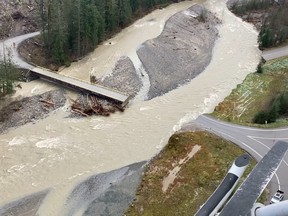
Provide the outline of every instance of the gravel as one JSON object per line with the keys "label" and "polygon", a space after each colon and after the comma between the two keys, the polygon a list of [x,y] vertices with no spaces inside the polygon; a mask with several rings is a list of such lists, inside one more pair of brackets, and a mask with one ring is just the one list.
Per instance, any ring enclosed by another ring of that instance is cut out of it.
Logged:
{"label": "gravel", "polygon": [[[10,128],[14,127],[18,127],[27,123],[33,122],[37,120],[45,117],[51,112],[65,105],[66,99],[64,90],[53,90],[40,95],[36,95],[31,97],[27,97],[17,101],[15,101],[4,107],[0,111],[0,133],[2,133]],[[54,105],[49,104],[41,101],[42,100],[51,101]]]}
{"label": "gravel", "polygon": [[49,190],[44,190],[46,191],[41,191],[37,193],[33,194],[30,195],[7,204],[3,206],[0,206],[0,215],[3,216],[29,216],[36,215],[37,212],[42,202],[46,196],[48,194]]}
{"label": "gravel", "polygon": [[138,163],[132,164],[122,168],[105,173],[98,174],[90,177],[86,180],[82,182],[77,186],[73,190],[68,198],[65,206],[66,206],[67,211],[64,215],[81,215],[79,214],[81,211],[83,216],[121,216],[125,213],[126,209],[130,206],[134,198],[138,184],[139,184],[141,179],[143,170],[147,162],[143,161]]}
{"label": "gravel", "polygon": [[123,93],[127,93],[125,94],[130,95],[133,97],[138,93],[142,86],[141,78],[137,75],[136,70],[132,62],[129,57],[125,56],[122,56],[117,62],[111,74],[107,76],[101,81],[98,83],[100,84],[107,87],[115,89]]}
{"label": "gravel", "polygon": [[201,5],[195,5],[184,11],[176,14],[167,21],[163,31],[160,36],[144,43],[137,51],[137,53],[145,68],[149,76],[151,85],[148,95],[149,99],[162,95],[178,87],[178,86],[186,83],[195,77],[204,70],[211,60],[214,43],[218,35],[218,31],[216,27],[220,22],[213,14],[209,12]]}
{"label": "gravel", "polygon": [[[218,34],[216,26],[220,21],[212,14],[199,5],[195,5],[187,10],[176,14],[168,20],[162,33],[159,37],[146,42],[138,49],[137,53],[145,68],[150,78],[151,86],[148,95],[150,99],[168,92],[187,82],[202,72],[211,60],[213,46]],[[140,182],[141,176],[145,162],[142,162],[107,173],[99,174],[91,177],[76,187],[71,193],[67,200],[67,208],[71,214],[78,212],[79,209],[85,209],[83,213],[87,216],[92,215],[123,215],[133,200],[137,187]],[[0,133],[12,127],[19,126],[45,117],[52,111],[64,105],[66,100],[64,90],[54,90],[43,94],[16,101],[5,107],[0,112]],[[131,61],[128,57],[122,57],[116,64],[112,74],[103,79],[100,84],[135,96],[142,86],[141,81]],[[53,106],[49,106],[39,100],[46,100],[49,98],[56,104]]]}

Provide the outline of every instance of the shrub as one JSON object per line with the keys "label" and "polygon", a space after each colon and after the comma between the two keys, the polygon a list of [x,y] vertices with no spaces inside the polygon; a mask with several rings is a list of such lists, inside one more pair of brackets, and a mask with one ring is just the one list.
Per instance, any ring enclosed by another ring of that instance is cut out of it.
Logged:
{"label": "shrub", "polygon": [[265,111],[261,111],[257,113],[254,118],[254,123],[261,124],[266,124],[264,123],[268,122],[268,113],[265,112]]}
{"label": "shrub", "polygon": [[286,92],[282,93],[279,97],[279,114],[282,115],[288,114],[288,92]]}
{"label": "shrub", "polygon": [[259,73],[263,73],[262,63],[260,62],[257,67],[257,68],[256,72]]}
{"label": "shrub", "polygon": [[271,109],[269,112],[261,111],[256,114],[253,122],[259,124],[271,123],[276,121],[279,116],[288,114],[288,92],[282,92],[274,101]]}

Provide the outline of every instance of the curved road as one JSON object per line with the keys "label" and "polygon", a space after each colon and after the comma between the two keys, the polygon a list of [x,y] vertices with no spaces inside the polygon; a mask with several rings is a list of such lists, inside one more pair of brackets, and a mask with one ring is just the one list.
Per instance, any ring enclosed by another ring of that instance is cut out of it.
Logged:
{"label": "curved road", "polygon": [[9,38],[3,41],[0,41],[0,58],[3,59],[3,53],[5,52],[6,56],[10,51],[11,55],[11,61],[18,67],[27,69],[31,70],[36,67],[30,64],[29,64],[22,59],[19,54],[17,48],[18,50],[19,45],[25,40],[36,36],[40,34],[40,32],[33,32],[35,33],[31,33],[19,36],[13,38]]}
{"label": "curved road", "polygon": [[[200,115],[195,121],[208,131],[209,131],[231,141],[239,146],[251,154],[257,161],[261,160],[264,156],[279,139],[288,143],[288,128],[264,129],[255,128],[236,125],[219,120],[212,117],[208,115]],[[287,195],[288,193],[288,154],[286,154],[278,169],[276,173],[270,182],[271,186],[272,194],[276,192],[279,189],[283,190]]]}
{"label": "curved road", "polygon": [[283,46],[285,47],[280,47],[267,50],[263,51],[262,56],[266,61],[281,57],[286,56],[288,56],[288,46]]}
{"label": "curved road", "polygon": [[[272,129],[267,129],[267,130],[234,125],[232,124],[217,120],[207,115],[201,115],[195,121],[203,126],[203,127],[220,136],[235,143],[248,152],[259,161],[270,149],[275,143],[278,140],[288,141],[288,128]],[[33,70],[34,66],[29,64],[22,59],[20,57],[17,51],[17,48],[21,42],[29,38],[30,38],[40,34],[38,32],[28,34],[8,39],[4,41],[0,41],[0,59],[3,58],[4,50],[6,53],[10,50],[13,63],[19,67],[28,69]],[[288,195],[288,155],[286,155],[279,168],[276,174],[271,181],[271,188],[273,193],[278,189],[283,190]],[[284,56],[288,56],[288,46],[274,49],[264,51],[262,55],[265,60],[269,60],[280,57]]]}
{"label": "curved road", "polygon": [[[35,67],[27,63],[22,59],[20,57],[17,51],[17,49],[20,43],[29,38],[34,37],[40,34],[40,32],[33,32],[35,33],[31,33],[19,36],[13,38],[9,38],[3,41],[0,41],[0,55],[2,58],[3,54],[3,49],[5,46],[6,50],[11,50],[12,56],[12,62],[16,65],[22,68],[32,69]],[[280,47],[267,50],[263,51],[262,56],[266,61],[285,56],[288,56],[288,46],[283,46],[285,47]]]}

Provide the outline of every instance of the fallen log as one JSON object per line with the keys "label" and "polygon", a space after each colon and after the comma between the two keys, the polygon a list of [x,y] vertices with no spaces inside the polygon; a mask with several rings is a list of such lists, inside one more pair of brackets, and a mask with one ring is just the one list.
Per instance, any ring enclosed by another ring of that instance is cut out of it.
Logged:
{"label": "fallen log", "polygon": [[40,99],[39,101],[50,105],[53,106],[55,106],[55,103],[52,102],[47,100]]}
{"label": "fallen log", "polygon": [[79,100],[74,100],[70,98],[71,104],[71,111],[75,111],[74,112],[86,117],[89,116],[95,115],[108,116],[118,110],[122,112],[125,111],[123,110],[125,109],[118,105],[108,104],[103,105],[101,101],[98,100],[95,96],[91,95],[86,95],[86,101],[82,101],[80,103]]}
{"label": "fallen log", "polygon": [[89,115],[85,113],[80,110],[76,109],[73,109],[71,110],[86,117],[90,116]]}

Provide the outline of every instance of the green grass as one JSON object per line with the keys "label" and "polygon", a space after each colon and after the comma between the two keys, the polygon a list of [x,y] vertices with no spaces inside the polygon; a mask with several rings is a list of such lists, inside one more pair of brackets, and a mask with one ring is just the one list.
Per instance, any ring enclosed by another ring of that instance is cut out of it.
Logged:
{"label": "green grass", "polygon": [[[182,216],[195,214],[199,208],[207,199],[211,195],[222,180],[235,158],[245,152],[233,144],[207,132],[199,131],[197,132],[187,132],[173,135],[170,139],[168,144],[162,151],[149,165],[146,169],[142,182],[138,189],[135,201],[125,215],[130,216],[141,215],[148,216],[152,215],[163,216],[172,216],[177,215]],[[269,110],[274,100],[279,93],[288,90],[288,57],[267,62],[263,67],[263,73],[254,73],[247,76],[243,83],[237,86],[227,98],[216,107],[212,115],[223,120],[230,121],[234,123],[260,127],[274,127],[287,126],[288,122],[284,116],[275,123],[264,125],[257,125],[253,124],[253,117],[261,110]],[[163,180],[176,165],[182,159],[188,154],[195,145],[200,145],[201,149],[196,155],[183,165],[174,183],[168,189],[165,193],[162,190],[162,184]],[[246,175],[241,180],[243,181],[248,173],[251,171],[256,162],[254,160],[244,174]],[[258,201],[264,203],[267,199],[267,190],[261,196]]]}
{"label": "green grass", "polygon": [[263,73],[260,74],[258,73],[249,74],[246,78],[243,83],[238,85],[227,98],[217,106],[212,114],[215,117],[223,120],[232,122],[236,124],[241,124],[253,126],[264,127],[274,127],[287,126],[288,122],[286,118],[281,118],[272,124],[262,125],[257,125],[253,124],[254,115],[261,110],[265,111],[269,109],[276,96],[280,93],[288,89],[288,57],[285,58],[281,58],[267,62],[263,67]]}
{"label": "green grass", "polygon": [[[169,142],[159,155],[152,161],[146,169],[143,179],[138,189],[135,201],[125,214],[127,216],[143,215],[148,216],[154,215],[157,216],[187,216],[194,215],[199,208],[207,199],[211,195],[222,180],[235,159],[245,152],[231,142],[222,139],[216,136],[203,131],[196,132],[188,132],[176,134],[171,137]],[[185,158],[195,145],[200,145],[202,149],[193,156],[188,162],[183,165],[177,177],[174,182],[165,193],[162,190],[162,181],[177,164],[181,159]],[[247,170],[246,175],[252,168],[256,162],[252,161]]]}

